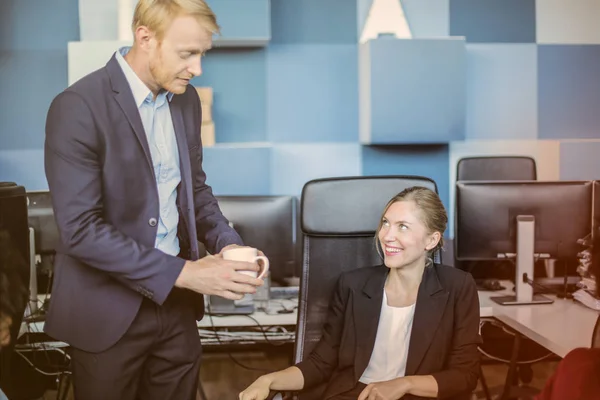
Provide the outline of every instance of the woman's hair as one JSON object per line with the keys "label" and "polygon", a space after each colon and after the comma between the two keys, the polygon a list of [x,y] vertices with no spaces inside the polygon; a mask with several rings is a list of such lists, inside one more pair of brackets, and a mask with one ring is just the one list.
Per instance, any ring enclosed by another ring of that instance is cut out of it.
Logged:
{"label": "woman's hair", "polygon": [[436,246],[428,252],[429,259],[435,251],[443,247],[443,234],[447,228],[448,217],[444,206],[437,193],[427,188],[418,186],[414,186],[406,189],[396,195],[388,202],[383,211],[376,232],[375,238],[377,242],[377,249],[381,256],[380,244],[378,236],[383,224],[383,220],[386,213],[392,204],[401,201],[413,201],[420,212],[420,219],[426,227],[429,234],[436,232],[440,232],[441,236],[440,240]]}
{"label": "woman's hair", "polygon": [[195,17],[201,25],[214,34],[218,34],[220,30],[216,20],[216,16],[204,0],[139,0],[135,8],[132,25],[132,29],[134,33],[138,27],[145,26],[149,29],[154,32],[158,40],[162,39],[166,31],[174,19],[179,16],[187,15]]}

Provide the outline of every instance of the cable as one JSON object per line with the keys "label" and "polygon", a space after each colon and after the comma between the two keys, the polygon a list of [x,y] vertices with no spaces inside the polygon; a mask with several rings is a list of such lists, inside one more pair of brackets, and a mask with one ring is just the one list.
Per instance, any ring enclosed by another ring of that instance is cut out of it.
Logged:
{"label": "cable", "polygon": [[558,296],[564,296],[563,292],[540,284],[532,280],[527,277],[527,274],[523,274],[523,280],[524,282],[529,284],[530,285],[546,291],[548,291]]}
{"label": "cable", "polygon": [[[230,351],[227,351],[229,358],[237,365],[245,369],[249,370],[269,373],[274,371],[261,368],[256,368],[248,366],[244,364],[239,361],[232,355]],[[224,345],[220,338],[219,334],[214,323],[212,313],[210,302],[210,298],[207,303],[208,309],[209,319],[216,338],[220,346]],[[263,328],[258,321],[252,317],[248,316],[258,324],[259,328]],[[268,340],[266,336],[263,331],[264,338]]]}
{"label": "cable", "polygon": [[37,372],[46,376],[58,376],[66,374],[71,374],[71,372],[67,370],[66,371],[58,372],[47,372],[42,370],[38,368],[25,356],[19,351],[15,350],[15,353],[21,357]]}

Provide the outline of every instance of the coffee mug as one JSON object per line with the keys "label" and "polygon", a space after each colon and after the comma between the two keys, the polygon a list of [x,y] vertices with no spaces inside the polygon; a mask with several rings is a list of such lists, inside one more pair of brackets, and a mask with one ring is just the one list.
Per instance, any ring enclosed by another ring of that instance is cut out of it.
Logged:
{"label": "coffee mug", "polygon": [[262,279],[269,269],[269,261],[267,257],[258,255],[258,251],[256,248],[248,247],[238,247],[232,249],[226,250],[223,254],[223,258],[226,260],[239,261],[252,262],[250,263],[256,262],[261,268],[260,274],[255,271],[241,270],[238,272],[252,277]]}

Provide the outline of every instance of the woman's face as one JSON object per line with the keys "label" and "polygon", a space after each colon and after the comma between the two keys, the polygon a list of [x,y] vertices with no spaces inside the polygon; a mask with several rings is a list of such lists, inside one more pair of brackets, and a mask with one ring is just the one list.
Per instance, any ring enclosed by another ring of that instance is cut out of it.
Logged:
{"label": "woman's face", "polygon": [[385,213],[382,222],[381,228],[378,233],[378,237],[384,254],[384,264],[390,268],[403,268],[409,266],[415,265],[420,262],[424,262],[428,252],[436,246],[440,238],[440,234],[437,232],[430,234],[421,217],[421,213],[414,201],[399,201],[392,204]]}

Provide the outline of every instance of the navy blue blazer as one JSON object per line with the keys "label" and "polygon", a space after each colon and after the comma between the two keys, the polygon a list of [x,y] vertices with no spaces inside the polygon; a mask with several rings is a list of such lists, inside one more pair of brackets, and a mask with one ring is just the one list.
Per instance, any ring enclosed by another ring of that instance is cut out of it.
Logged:
{"label": "navy blue blazer", "polygon": [[[183,258],[170,256],[154,247],[159,216],[159,200],[148,143],[140,116],[128,83],[114,55],[106,66],[86,76],[57,96],[51,104],[46,121],[45,169],[61,239],[54,265],[55,276],[45,330],[51,336],[86,351],[95,352],[105,350],[118,341],[131,324],[144,296],[161,305],[170,293],[185,262],[184,258],[194,260],[199,258],[198,239],[214,254],[229,244],[242,244],[241,238],[229,225],[219,208],[202,168],[202,145],[200,140],[201,108],[197,92],[190,84],[185,93],[173,96],[170,108],[180,158],[181,182],[177,190],[177,204],[180,216],[178,230]],[[203,317],[203,297],[189,292],[188,296],[197,309],[198,320]]]}
{"label": "navy blue blazer", "polygon": [[[425,269],[418,292],[406,366],[406,376],[419,375],[433,375],[438,384],[438,399],[468,400],[476,386],[479,372],[479,355],[477,347],[481,342],[479,331],[480,315],[477,288],[470,274],[448,266],[436,264]],[[304,375],[305,391],[326,382],[325,393],[319,399],[328,399],[353,388],[367,367],[374,348],[383,298],[384,286],[389,270],[385,265],[363,268],[342,274],[331,300],[321,339],[309,356],[297,365]],[[419,397],[408,395],[402,399],[416,399]]]}

